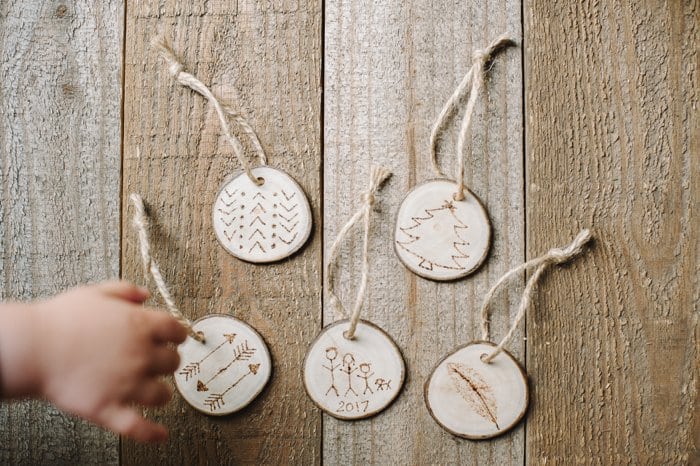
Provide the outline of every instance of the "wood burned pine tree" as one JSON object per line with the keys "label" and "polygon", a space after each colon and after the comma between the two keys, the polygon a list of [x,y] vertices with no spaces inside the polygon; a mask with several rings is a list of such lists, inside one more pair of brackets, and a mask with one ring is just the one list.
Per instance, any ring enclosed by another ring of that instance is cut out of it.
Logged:
{"label": "wood burned pine tree", "polygon": [[465,264],[469,256],[467,250],[469,243],[464,235],[469,227],[456,216],[454,202],[447,201],[439,208],[425,209],[423,216],[415,216],[411,218],[413,223],[399,228],[405,238],[396,238],[397,246],[416,258],[420,267],[427,270],[432,270],[439,268],[454,270],[465,270]]}

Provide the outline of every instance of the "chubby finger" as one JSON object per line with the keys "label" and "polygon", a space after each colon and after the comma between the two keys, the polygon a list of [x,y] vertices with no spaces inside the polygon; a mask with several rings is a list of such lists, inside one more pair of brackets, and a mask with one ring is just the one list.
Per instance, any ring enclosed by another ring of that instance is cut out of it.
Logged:
{"label": "chubby finger", "polygon": [[139,385],[131,396],[131,400],[139,404],[146,406],[160,406],[166,404],[172,397],[172,388],[165,382],[157,378],[152,378]]}
{"label": "chubby finger", "polygon": [[116,298],[136,303],[143,303],[151,295],[147,289],[126,281],[113,280],[100,283],[95,285],[96,289],[105,294]]}
{"label": "chubby finger", "polygon": [[109,429],[139,442],[161,442],[166,440],[168,436],[167,430],[164,426],[145,419],[135,408],[126,406],[114,406],[105,409],[102,414],[102,424]]}
{"label": "chubby finger", "polygon": [[163,375],[172,373],[178,368],[180,361],[179,355],[175,349],[168,346],[157,346],[150,353],[149,373],[156,375]]}
{"label": "chubby finger", "polygon": [[183,342],[187,338],[188,332],[186,328],[173,317],[161,311],[148,312],[148,316],[150,328],[150,332],[155,342],[160,343],[170,343],[170,342],[178,344]]}

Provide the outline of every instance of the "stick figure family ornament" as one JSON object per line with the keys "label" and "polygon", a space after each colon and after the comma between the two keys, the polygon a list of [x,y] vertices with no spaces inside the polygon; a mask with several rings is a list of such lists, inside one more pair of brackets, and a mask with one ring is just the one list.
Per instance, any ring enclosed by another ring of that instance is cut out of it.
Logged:
{"label": "stick figure family ornament", "polygon": [[[329,250],[324,283],[331,307],[344,317],[323,329],[310,346],[304,360],[302,375],[307,394],[319,408],[338,419],[353,420],[374,416],[386,408],[398,397],[405,379],[405,365],[401,352],[390,336],[372,322],[360,319],[368,280],[370,219],[378,189],[391,173],[384,168],[374,168],[371,173],[369,189],[362,197],[362,205],[343,227]],[[486,294],[481,312],[482,338],[457,348],[437,362],[424,386],[424,399],[429,412],[438,424],[453,435],[469,439],[484,439],[500,435],[515,426],[524,416],[529,401],[527,377],[517,360],[505,349],[528,308],[533,288],[547,266],[564,263],[578,255],[592,236],[584,229],[568,248],[552,250],[507,272]],[[474,107],[490,62],[497,53],[515,43],[504,34],[483,51],[476,51],[473,66],[444,106],[431,133],[430,144],[433,166],[438,178],[416,186],[405,198],[397,215],[393,246],[400,260],[412,273],[437,281],[456,280],[472,273],[484,262],[490,246],[491,226],[484,206],[464,185],[464,146]],[[266,166],[266,156],[255,133],[243,117],[220,103],[210,90],[179,63],[169,44],[162,40],[155,42],[176,81],[205,97],[215,109],[223,132],[243,168],[243,173],[224,182],[214,202],[212,219],[215,235],[224,248],[237,258],[254,263],[267,263],[281,260],[297,251],[309,238],[312,220],[308,199],[299,185],[286,173]],[[135,209],[134,224],[138,232],[146,279],[151,275],[170,313],[188,329],[190,337],[178,347],[182,362],[174,374],[176,387],[187,402],[198,411],[210,415],[224,415],[238,411],[250,403],[269,382],[273,365],[266,343],[254,328],[229,314],[210,314],[192,323],[177,308],[150,253],[146,211],[140,195],[130,195]],[[362,275],[352,311],[349,316],[334,291],[339,248],[347,234],[361,219],[364,224]],[[490,341],[488,318],[491,299],[496,290],[514,275],[534,267],[535,271],[527,281],[515,319],[505,337],[497,344]],[[458,164],[456,181],[445,178],[436,163],[437,138],[468,88],[470,92],[457,143]],[[240,141],[230,133],[229,118],[248,136],[258,155],[259,167],[251,168],[245,158]]]}
{"label": "stick figure family ornament", "polygon": [[351,316],[325,327],[310,346],[303,365],[303,379],[308,394],[317,406],[334,417],[346,420],[362,419],[375,415],[390,405],[402,389],[405,373],[405,365],[399,348],[383,330],[369,321],[360,319],[369,273],[368,243],[370,230],[370,218],[375,200],[375,194],[390,172],[382,168],[373,168],[371,175],[369,189],[362,197],[364,203],[340,231],[330,250],[325,275],[326,287],[332,308],[340,315],[347,317],[344,306],[335,294],[335,269],[340,246],[352,227],[362,219],[364,224],[362,275]]}
{"label": "stick figure family ornament", "polygon": [[[336,368],[347,376],[346,389],[342,396],[346,397],[351,394],[356,397],[361,395],[353,388],[354,382],[353,375],[363,380],[364,384],[364,388],[357,389],[362,391],[361,396],[375,393],[372,387],[371,379],[375,374],[371,368],[371,363],[365,361],[357,366],[354,353],[345,353],[342,357],[342,362],[335,363],[336,359],[341,359],[337,347],[333,346],[328,346],[325,351],[325,356],[328,361],[328,365],[322,365],[323,368],[329,371],[329,387],[324,396],[333,395],[340,398],[341,392],[337,389],[335,372]],[[391,380],[386,380],[382,378],[377,378],[373,380],[377,391],[391,390]],[[358,368],[360,373],[353,374]]]}

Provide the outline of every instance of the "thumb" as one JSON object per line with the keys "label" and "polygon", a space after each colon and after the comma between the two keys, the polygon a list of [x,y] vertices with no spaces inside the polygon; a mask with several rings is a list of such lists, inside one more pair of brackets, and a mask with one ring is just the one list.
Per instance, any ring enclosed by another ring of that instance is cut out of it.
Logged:
{"label": "thumb", "polygon": [[106,281],[95,285],[96,289],[101,292],[112,297],[140,304],[144,302],[150,295],[148,289],[136,285],[127,281],[111,280],[113,281]]}
{"label": "thumb", "polygon": [[145,419],[135,408],[126,406],[118,406],[116,405],[103,410],[100,416],[103,425],[116,433],[124,435],[138,442],[161,442],[167,440],[168,436],[168,431],[164,426]]}

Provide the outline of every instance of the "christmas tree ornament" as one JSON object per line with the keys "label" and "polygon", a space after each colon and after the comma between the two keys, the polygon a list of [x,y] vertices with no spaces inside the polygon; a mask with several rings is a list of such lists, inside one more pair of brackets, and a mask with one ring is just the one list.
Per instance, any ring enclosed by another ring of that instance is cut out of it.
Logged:
{"label": "christmas tree ornament", "polygon": [[[222,131],[243,169],[241,173],[227,178],[219,190],[212,211],[212,223],[216,238],[229,253],[242,260],[254,263],[268,263],[281,260],[297,252],[309,239],[312,228],[312,214],[308,200],[302,189],[293,178],[281,170],[267,166],[267,157],[255,132],[245,119],[233,109],[222,104],[207,86],[190,73],[186,72],[168,43],[161,38],[155,41],[155,45],[167,63],[169,71],[178,83],[195,91],[207,99],[215,109]],[[237,125],[248,137],[257,154],[259,167],[251,167],[246,158],[242,144],[231,132],[229,118],[233,119]]]}
{"label": "christmas tree ornament", "polygon": [[375,415],[389,406],[399,394],[405,378],[405,365],[400,350],[388,334],[371,322],[360,319],[369,273],[368,247],[370,218],[375,200],[375,194],[382,183],[391,174],[385,168],[374,168],[371,175],[369,190],[362,197],[364,203],[341,230],[330,248],[325,277],[326,286],[331,306],[341,316],[348,317],[344,307],[334,292],[334,278],[339,246],[352,227],[363,218],[364,225],[362,275],[351,316],[337,321],[323,329],[311,345],[304,360],[303,377],[306,391],[315,404],[327,413],[339,419],[348,420],[362,419]]}
{"label": "christmas tree ornament", "polygon": [[[486,259],[491,243],[491,226],[486,210],[480,201],[464,184],[464,148],[476,101],[484,82],[484,75],[496,54],[515,43],[504,34],[485,49],[476,52],[472,66],[443,108],[432,130],[430,138],[430,150],[433,169],[437,178],[419,184],[410,191],[400,206],[396,220],[394,247],[398,257],[409,270],[422,277],[438,281],[447,281],[462,278],[475,271]],[[448,118],[456,113],[457,107],[467,89],[471,89],[457,143],[457,170],[456,181],[447,178],[440,169],[437,163],[436,149],[439,136],[444,131]]]}
{"label": "christmas tree ornament", "polygon": [[[583,246],[592,238],[589,230],[582,230],[570,245],[562,249],[554,248],[544,255],[529,261],[506,273],[486,294],[481,311],[482,340],[472,342],[457,348],[440,360],[432,371],[424,386],[424,399],[430,413],[438,424],[453,435],[474,440],[491,438],[502,434],[512,428],[524,417],[529,401],[528,381],[524,369],[505,347],[510,342],[519,323],[524,318],[535,285],[545,270],[552,265],[568,262],[582,252]],[[490,341],[489,330],[489,308],[494,294],[506,281],[531,268],[536,269],[527,281],[513,324],[498,345]]]}
{"label": "christmas tree ornament", "polygon": [[130,198],[135,210],[133,222],[138,234],[146,281],[151,276],[170,313],[188,329],[189,338],[177,347],[181,362],[174,374],[175,385],[185,401],[197,410],[205,414],[219,416],[233,413],[243,408],[255,399],[269,381],[272,369],[271,357],[264,340],[256,330],[246,323],[228,314],[210,314],[192,322],[181,313],[175,304],[158,267],[151,255],[148,235],[149,225],[143,200],[138,194],[131,194]]}

